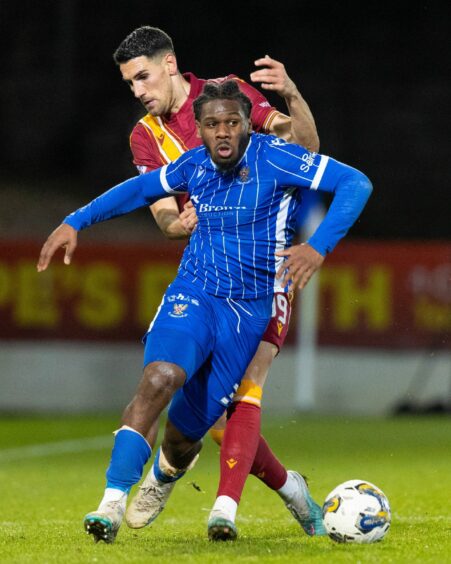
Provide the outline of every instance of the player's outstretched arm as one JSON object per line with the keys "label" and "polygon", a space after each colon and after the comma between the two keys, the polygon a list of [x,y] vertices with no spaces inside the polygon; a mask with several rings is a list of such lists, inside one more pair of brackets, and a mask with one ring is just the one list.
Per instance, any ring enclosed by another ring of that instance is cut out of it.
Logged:
{"label": "player's outstretched arm", "polygon": [[77,239],[78,233],[74,228],[67,224],[63,223],[51,233],[47,240],[42,247],[37,265],[37,271],[40,272],[46,270],[50,263],[55,252],[60,248],[65,249],[64,260],[63,258],[64,264],[68,265],[70,264],[77,245]]}
{"label": "player's outstretched arm", "polygon": [[163,168],[148,174],[131,178],[115,186],[99,196],[86,205],[67,216],[62,223],[50,236],[42,248],[37,267],[39,273],[48,267],[56,250],[61,247],[65,248],[66,252],[64,260],[65,264],[69,264],[77,243],[77,232],[90,226],[128,213],[156,201],[162,197],[167,196],[167,193],[163,186],[159,175],[163,172]]}
{"label": "player's outstretched arm", "polygon": [[311,151],[318,152],[320,143],[314,119],[309,106],[299,91],[296,85],[288,75],[284,65],[280,62],[267,55],[255,61],[255,65],[260,68],[249,75],[251,80],[260,84],[262,89],[275,92],[285,99],[287,105],[289,116],[278,114],[271,124],[270,133],[291,142],[298,143]]}
{"label": "player's outstretched arm", "polygon": [[299,289],[303,289],[316,271],[320,268],[324,261],[325,257],[318,252],[307,243],[302,243],[291,247],[282,251],[277,252],[276,255],[282,257],[287,257],[283,264],[279,269],[277,273],[278,278],[283,278],[283,285],[285,286],[290,282],[295,286],[297,285]]}

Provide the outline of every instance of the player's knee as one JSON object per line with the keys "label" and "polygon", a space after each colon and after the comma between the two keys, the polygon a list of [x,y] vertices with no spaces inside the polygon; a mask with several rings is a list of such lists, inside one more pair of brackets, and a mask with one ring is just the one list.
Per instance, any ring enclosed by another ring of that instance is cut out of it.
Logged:
{"label": "player's knee", "polygon": [[154,362],[147,365],[144,370],[143,377],[143,382],[147,393],[151,395],[172,395],[176,390],[182,386],[185,380],[185,373],[183,369],[175,364],[163,362]]}
{"label": "player's knee", "polygon": [[278,347],[272,343],[262,341],[254,357],[248,367],[244,376],[243,380],[250,380],[261,388],[263,388],[273,361],[278,352]]}

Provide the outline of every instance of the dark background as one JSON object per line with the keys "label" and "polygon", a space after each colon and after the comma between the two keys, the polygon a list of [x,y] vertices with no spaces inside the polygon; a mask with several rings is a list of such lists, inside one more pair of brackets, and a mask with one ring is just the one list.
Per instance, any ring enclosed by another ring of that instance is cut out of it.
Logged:
{"label": "dark background", "polygon": [[[20,236],[23,226],[13,229],[17,217],[28,218],[25,231],[37,222],[39,235],[46,235],[46,221],[57,200],[64,215],[122,179],[136,174],[130,158],[128,134],[143,111],[124,83],[112,59],[112,52],[129,32],[141,25],[159,26],[172,36],[181,72],[189,70],[204,78],[221,76],[232,72],[247,80],[255,59],[267,53],[283,62],[311,107],[321,139],[321,151],[363,170],[374,183],[374,194],[351,236],[381,239],[445,239],[450,237],[450,119],[451,87],[449,49],[451,38],[451,2],[410,2],[405,9],[392,2],[313,2],[286,0],[281,3],[249,0],[241,3],[192,1],[181,5],[158,1],[43,0],[35,1],[0,0],[1,43],[0,108],[0,155],[3,228]],[[269,94],[270,101],[285,111],[284,101]]]}

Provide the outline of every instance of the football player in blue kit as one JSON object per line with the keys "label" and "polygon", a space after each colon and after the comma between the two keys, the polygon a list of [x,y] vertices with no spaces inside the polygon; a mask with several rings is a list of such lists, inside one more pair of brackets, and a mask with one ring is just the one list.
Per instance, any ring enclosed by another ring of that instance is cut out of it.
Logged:
{"label": "football player in blue kit", "polygon": [[[122,521],[128,492],[140,479],[152,451],[145,438],[150,426],[170,403],[163,442],[157,453],[151,470],[161,487],[156,488],[152,521],[161,512],[176,482],[193,463],[201,448],[201,439],[228,406],[257,348],[271,315],[271,305],[274,288],[291,285],[303,288],[360,215],[372,191],[370,180],[355,168],[272,136],[252,133],[250,122],[251,102],[232,80],[220,84],[207,84],[193,105],[198,131],[205,145],[188,151],[175,161],[153,172],[123,182],[66,217],[61,225],[51,234],[42,248],[37,267],[39,272],[46,270],[57,248],[65,248],[64,262],[69,265],[76,247],[78,230],[148,205],[165,196],[187,192],[196,209],[198,224],[185,249],[176,278],[169,286],[144,338],[144,372],[136,394],[123,413],[122,428],[117,431],[107,476],[107,486],[99,509],[85,517],[85,529],[97,540],[113,541]],[[334,196],[324,219],[306,243],[291,246],[297,213],[302,204],[298,188],[327,191]],[[229,515],[236,513],[236,501],[221,500],[221,511],[215,504],[209,522],[209,535],[212,539],[236,537],[236,527]]]}

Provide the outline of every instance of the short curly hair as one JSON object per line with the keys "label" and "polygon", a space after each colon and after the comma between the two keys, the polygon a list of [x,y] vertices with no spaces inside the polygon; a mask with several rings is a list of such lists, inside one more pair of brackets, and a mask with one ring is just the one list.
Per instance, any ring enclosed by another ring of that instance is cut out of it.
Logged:
{"label": "short curly hair", "polygon": [[193,101],[193,109],[196,121],[199,121],[203,105],[208,102],[214,100],[235,100],[239,102],[246,118],[250,118],[252,107],[252,101],[240,90],[236,80],[230,79],[221,83],[209,82],[206,83],[201,94]]}

